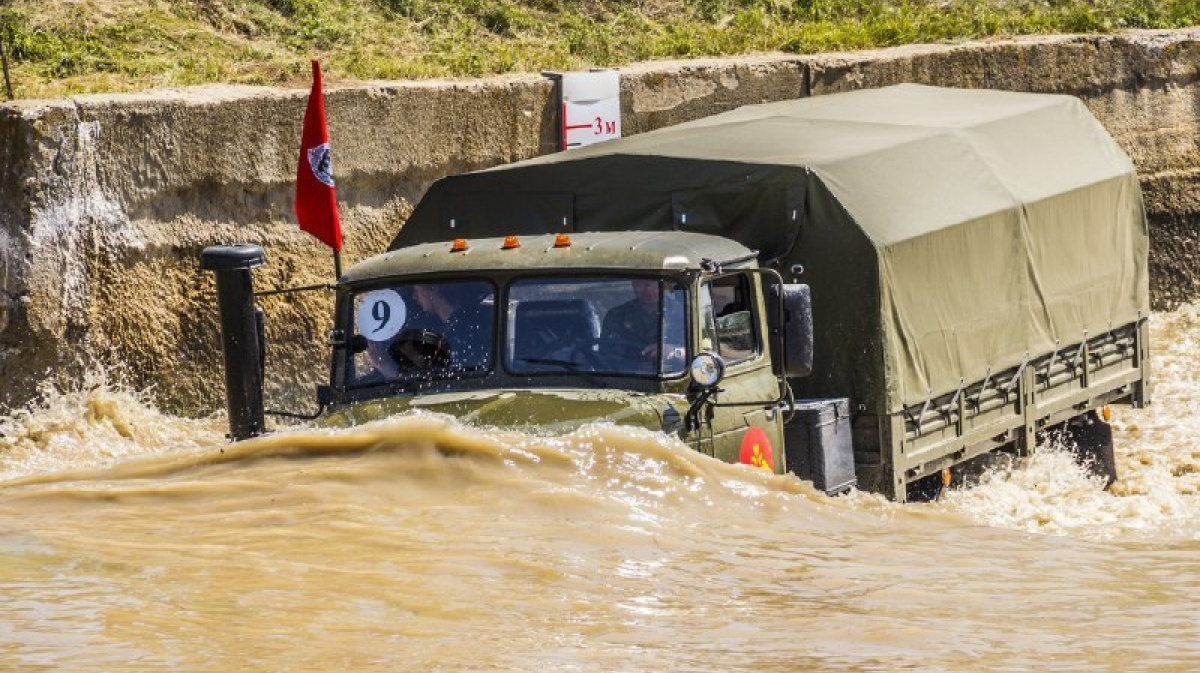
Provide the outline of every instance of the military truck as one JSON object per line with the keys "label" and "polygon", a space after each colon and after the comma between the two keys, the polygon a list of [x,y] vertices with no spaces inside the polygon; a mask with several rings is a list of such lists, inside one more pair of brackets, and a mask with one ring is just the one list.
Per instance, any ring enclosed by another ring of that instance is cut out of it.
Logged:
{"label": "military truck", "polygon": [[[337,281],[330,384],[320,390],[324,424],[353,424],[419,408],[448,413],[470,423],[562,431],[593,420],[635,425],[674,434],[696,450],[727,461],[796,472],[832,494],[856,485],[901,500],[920,495],[975,458],[994,451],[1030,453],[1040,433],[1062,427],[1112,479],[1112,437],[1101,411],[1117,401],[1141,406],[1149,402],[1147,229],[1135,167],[1078,99],[1071,97],[904,85],[752,106],[604,144],[439,180],[430,188],[386,252],[355,265]],[[238,414],[243,436],[261,429],[260,379],[230,397],[231,424]],[[235,275],[262,261],[259,249],[206,250],[205,267]],[[254,370],[261,329],[242,328],[241,347],[254,346],[227,382]],[[240,311],[247,317],[254,301],[242,298]]]}

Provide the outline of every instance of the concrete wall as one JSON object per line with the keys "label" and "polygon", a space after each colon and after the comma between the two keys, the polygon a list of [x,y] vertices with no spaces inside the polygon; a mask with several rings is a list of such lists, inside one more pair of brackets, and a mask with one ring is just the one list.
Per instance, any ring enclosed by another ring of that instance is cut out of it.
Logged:
{"label": "concrete wall", "polygon": [[[27,400],[40,380],[71,382],[87,370],[103,367],[173,410],[196,413],[220,406],[223,392],[212,282],[197,269],[197,254],[206,245],[237,241],[258,242],[268,249],[269,265],[255,275],[259,289],[328,281],[333,263],[322,245],[297,230],[290,211],[304,91],[212,86],[177,92],[21,102],[0,107],[0,246],[3,292],[0,300],[0,403]],[[1152,224],[1152,295],[1159,308],[1196,297],[1200,274],[1193,259],[1200,215],[1200,29],[1097,37],[1061,37],[812,56],[776,56],[636,65],[622,69],[623,128],[628,135],[754,103],[905,82],[1074,94],[1084,100],[1140,167]],[[329,90],[327,103],[349,263],[382,250],[428,185],[441,176],[525,158],[555,149],[557,121],[551,83],[534,75],[465,82],[380,83]],[[270,333],[268,406],[295,407],[311,398],[311,386],[326,375],[322,343],[331,307],[328,294],[265,298]]]}

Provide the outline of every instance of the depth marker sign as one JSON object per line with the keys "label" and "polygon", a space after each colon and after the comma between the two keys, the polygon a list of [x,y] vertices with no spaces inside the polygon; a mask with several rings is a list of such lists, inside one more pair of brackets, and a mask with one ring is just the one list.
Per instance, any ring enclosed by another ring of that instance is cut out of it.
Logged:
{"label": "depth marker sign", "polygon": [[561,109],[561,149],[573,149],[604,141],[621,137],[619,86],[619,74],[614,69],[588,72],[568,73],[547,73],[547,76],[558,79]]}

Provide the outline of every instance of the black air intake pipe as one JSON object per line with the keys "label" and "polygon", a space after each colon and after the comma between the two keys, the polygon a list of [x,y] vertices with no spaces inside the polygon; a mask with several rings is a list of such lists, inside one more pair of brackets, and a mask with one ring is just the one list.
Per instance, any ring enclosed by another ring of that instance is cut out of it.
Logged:
{"label": "black air intake pipe", "polygon": [[251,270],[265,264],[265,253],[260,246],[248,244],[206,247],[201,254],[201,270],[215,272],[222,336],[222,349],[224,354],[227,407],[231,440],[238,441],[263,434],[265,429],[263,390],[265,345],[263,341],[262,314],[254,302]]}

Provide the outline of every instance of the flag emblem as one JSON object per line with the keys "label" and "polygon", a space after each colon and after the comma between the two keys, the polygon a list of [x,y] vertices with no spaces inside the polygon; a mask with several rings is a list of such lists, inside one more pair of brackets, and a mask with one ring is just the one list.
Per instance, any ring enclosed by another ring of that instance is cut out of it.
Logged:
{"label": "flag emblem", "polygon": [[314,147],[307,149],[307,158],[314,176],[322,183],[330,187],[334,187],[335,185],[332,174],[331,163],[331,151],[329,143],[323,143]]}
{"label": "flag emblem", "polygon": [[325,113],[321,70],[318,62],[313,60],[313,83],[304,117],[300,149],[297,164],[296,190],[294,204],[297,220],[302,230],[311,234],[334,250],[336,268],[336,253],[341,251],[343,243],[331,162],[331,148]]}

